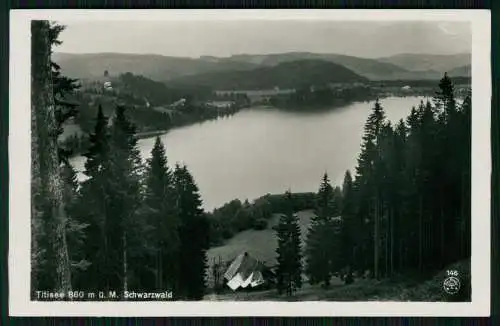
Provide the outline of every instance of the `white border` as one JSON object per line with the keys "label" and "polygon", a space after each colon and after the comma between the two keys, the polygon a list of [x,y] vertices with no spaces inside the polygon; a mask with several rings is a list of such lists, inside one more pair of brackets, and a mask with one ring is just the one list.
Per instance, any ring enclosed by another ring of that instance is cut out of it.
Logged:
{"label": "white border", "polygon": [[[10,174],[9,287],[9,311],[12,316],[238,316],[490,316],[490,174],[491,170],[490,143],[491,72],[490,65],[490,12],[486,10],[223,10],[13,10],[10,14],[10,97],[9,170]],[[472,303],[364,302],[158,302],[42,302],[30,301],[30,133],[30,23],[31,19],[45,19],[58,21],[163,20],[240,20],[244,19],[287,20],[309,20],[434,21],[471,21],[473,35],[472,70],[473,105],[472,130]]]}

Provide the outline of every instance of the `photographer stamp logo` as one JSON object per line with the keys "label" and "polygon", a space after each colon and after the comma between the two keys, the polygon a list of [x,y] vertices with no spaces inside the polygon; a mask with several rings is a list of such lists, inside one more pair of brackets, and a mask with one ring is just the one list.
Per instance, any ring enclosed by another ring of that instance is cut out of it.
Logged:
{"label": "photographer stamp logo", "polygon": [[459,292],[461,285],[459,278],[459,276],[458,271],[452,270],[451,271],[447,271],[447,273],[448,277],[444,280],[443,284],[443,288],[446,293],[452,295],[453,295]]}

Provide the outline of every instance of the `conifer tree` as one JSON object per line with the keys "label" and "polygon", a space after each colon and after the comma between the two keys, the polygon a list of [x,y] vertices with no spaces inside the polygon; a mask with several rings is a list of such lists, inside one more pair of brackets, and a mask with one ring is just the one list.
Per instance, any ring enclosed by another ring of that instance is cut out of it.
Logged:
{"label": "conifer tree", "polygon": [[311,284],[322,283],[324,287],[329,287],[332,272],[334,268],[338,268],[340,251],[339,234],[337,234],[336,223],[334,219],[338,214],[338,204],[335,204],[334,191],[331,185],[327,174],[325,173],[322,179],[317,196],[317,208],[309,229],[306,244],[306,273]]}
{"label": "conifer tree", "polygon": [[341,241],[342,265],[347,266],[349,271],[349,272],[356,268],[358,264],[356,263],[359,258],[359,245],[362,239],[358,236],[358,232],[361,228],[361,224],[355,213],[355,197],[353,181],[350,171],[348,169],[345,174],[342,189],[342,205],[341,216],[342,220]]}
{"label": "conifer tree", "polygon": [[110,167],[110,138],[108,126],[108,119],[103,113],[102,107],[99,105],[94,129],[93,133],[89,135],[89,140],[90,144],[89,149],[84,155],[86,157],[84,173],[88,178],[82,183],[81,190],[81,203],[82,213],[85,215],[89,225],[86,231],[87,240],[85,250],[86,254],[86,258],[91,264],[87,271],[86,283],[84,288],[90,290],[110,290],[109,280],[111,272],[109,270],[107,257],[109,256],[109,243],[106,230],[107,222],[107,217],[110,204],[109,193],[113,190],[109,182],[111,174]]}
{"label": "conifer tree", "polygon": [[293,212],[292,196],[290,191],[286,192],[286,210],[285,214],[281,216],[277,229],[278,246],[276,250],[278,256],[277,260],[278,264],[276,272],[277,276],[277,289],[280,294],[284,293],[289,297],[298,289],[302,287],[302,262],[300,232],[297,216]]}
{"label": "conifer tree", "polygon": [[380,134],[385,123],[385,113],[379,101],[377,100],[365,124],[362,147],[358,161],[356,181],[358,189],[358,213],[360,218],[366,221],[371,225],[373,232],[366,230],[365,240],[372,239],[372,244],[367,243],[364,245],[365,255],[368,255],[368,248],[373,248],[373,261],[372,269],[374,277],[378,278],[379,274],[380,244],[380,232],[381,208],[380,201],[381,191],[380,186],[383,176],[375,170],[380,161],[380,147],[378,143]]}
{"label": "conifer tree", "polygon": [[110,161],[110,177],[108,181],[111,186],[111,191],[107,194],[110,201],[110,208],[107,217],[106,233],[108,237],[110,254],[108,258],[108,264],[114,272],[111,276],[113,289],[127,291],[132,281],[137,281],[134,275],[140,266],[134,266],[135,256],[141,256],[142,240],[144,229],[143,221],[138,219],[138,213],[141,201],[141,160],[138,148],[135,127],[129,120],[125,113],[125,107],[117,105],[110,132],[110,146],[111,150]]}
{"label": "conifer tree", "polygon": [[439,83],[439,89],[436,93],[434,99],[434,103],[437,111],[442,113],[444,116],[446,121],[455,113],[456,107],[456,103],[454,93],[454,86],[449,76],[445,73],[443,77]]}
{"label": "conifer tree", "polygon": [[151,153],[151,158],[147,161],[146,188],[144,202],[145,210],[144,214],[147,218],[149,229],[147,238],[151,242],[153,251],[151,257],[151,267],[155,273],[154,282],[151,286],[157,290],[167,289],[174,291],[178,282],[179,273],[177,260],[179,248],[179,220],[176,214],[174,193],[173,178],[172,174],[167,164],[167,159],[165,149],[159,137],[157,137]]}
{"label": "conifer tree", "polygon": [[460,208],[461,212],[461,219],[460,223],[461,227],[461,257],[470,257],[471,253],[471,236],[470,232],[471,228],[471,148],[471,110],[472,106],[471,97],[471,91],[469,90],[460,107],[459,120],[457,128],[459,131],[458,135],[461,143],[465,145],[461,147],[457,158],[461,164],[460,165],[460,186],[460,201],[462,204]]}
{"label": "conifer tree", "polygon": [[135,135],[135,127],[130,123],[125,115],[125,109],[119,106],[116,110],[111,129],[108,125],[108,121],[99,107],[94,133],[89,136],[91,145],[89,150],[86,154],[85,173],[89,178],[82,184],[82,201],[92,225],[88,227],[88,256],[93,260],[88,272],[89,288],[95,289],[121,291],[129,289],[130,284],[137,285],[137,265],[140,260],[136,258],[142,255],[143,222],[136,218],[141,199],[140,177],[140,169],[141,163]]}
{"label": "conifer tree", "polygon": [[177,295],[180,299],[193,300],[201,300],[205,292],[205,283],[207,264],[206,250],[208,249],[209,241],[209,226],[208,221],[201,207],[202,203],[198,188],[186,166],[181,166],[177,164],[173,173],[174,181],[176,208],[176,213],[179,217],[180,225],[179,229],[180,247],[178,260],[179,264],[178,268],[181,272],[179,276],[179,283],[176,291]]}
{"label": "conifer tree", "polygon": [[393,155],[392,176],[393,196],[391,200],[393,216],[391,227],[391,273],[397,269],[401,270],[403,265],[403,248],[405,247],[407,230],[405,228],[408,223],[409,216],[407,203],[408,199],[408,185],[409,181],[406,172],[405,149],[407,142],[407,128],[405,123],[402,118],[396,125],[394,132]]}
{"label": "conifer tree", "polygon": [[317,204],[316,213],[317,219],[324,221],[329,219],[338,213],[338,208],[334,199],[334,190],[330,183],[330,181],[327,172],[323,176],[318,193],[317,200]]}

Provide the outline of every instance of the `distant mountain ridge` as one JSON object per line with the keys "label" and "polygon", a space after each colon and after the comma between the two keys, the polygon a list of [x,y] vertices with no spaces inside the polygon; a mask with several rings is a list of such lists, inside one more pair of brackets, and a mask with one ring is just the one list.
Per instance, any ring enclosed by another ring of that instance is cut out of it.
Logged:
{"label": "distant mountain ridge", "polygon": [[448,73],[451,77],[458,77],[456,76],[463,77],[471,77],[471,65],[469,64],[470,65],[466,65],[455,68],[450,70]]}
{"label": "distant mountain ridge", "polygon": [[[227,57],[203,56],[198,58],[173,57],[151,54],[96,53],[92,54],[73,54],[57,52],[53,54],[54,61],[60,65],[64,74],[74,78],[89,79],[102,77],[105,70],[116,76],[123,73],[130,72],[136,75],[141,75],[157,81],[168,81],[189,76],[214,73],[246,71],[279,65],[288,62],[304,60],[322,60],[343,66],[359,75],[372,80],[399,80],[436,79],[441,77],[445,71],[451,71],[456,68],[470,65],[470,54],[443,55],[411,54],[402,54],[384,58],[371,59],[345,55],[302,52],[295,52],[268,54],[240,54]],[[454,73],[466,73],[466,70],[458,70]]]}
{"label": "distant mountain ridge", "polygon": [[306,59],[280,63],[276,65],[262,67],[250,70],[218,72],[209,73],[183,77],[167,82],[168,85],[194,85],[202,87],[210,87],[221,90],[248,90],[271,89],[277,87],[283,89],[293,89],[315,85],[319,86],[331,83],[344,83],[367,82],[367,78],[359,75],[344,66],[323,60]]}
{"label": "distant mountain ridge", "polygon": [[442,73],[451,71],[456,68],[471,65],[471,53],[462,53],[445,55],[443,54],[418,54],[405,53],[377,59],[379,61],[395,65],[411,71],[434,71]]}

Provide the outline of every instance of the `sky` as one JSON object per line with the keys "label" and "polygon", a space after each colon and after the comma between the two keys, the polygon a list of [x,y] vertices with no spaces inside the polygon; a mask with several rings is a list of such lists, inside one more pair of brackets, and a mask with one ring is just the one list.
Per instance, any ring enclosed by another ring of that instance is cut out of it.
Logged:
{"label": "sky", "polygon": [[121,53],[154,54],[185,57],[213,56],[224,57],[236,54],[261,54],[291,52],[335,53],[370,58],[377,58],[402,53],[450,54],[455,53],[471,52],[472,42],[470,24],[466,22],[408,21],[393,22],[328,21],[248,21],[165,21],[92,21],[88,22],[76,21],[60,21],[67,27],[59,37],[63,43],[56,52],[80,53],[117,52]]}

